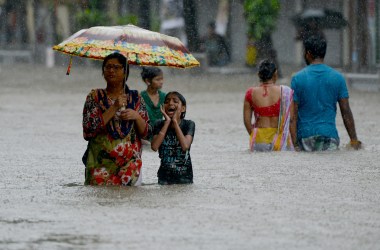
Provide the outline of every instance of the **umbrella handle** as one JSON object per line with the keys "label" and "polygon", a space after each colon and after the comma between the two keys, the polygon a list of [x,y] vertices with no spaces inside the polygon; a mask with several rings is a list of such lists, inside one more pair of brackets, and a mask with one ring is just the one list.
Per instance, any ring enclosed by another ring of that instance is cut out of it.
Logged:
{"label": "umbrella handle", "polygon": [[[128,64],[127,68],[128,66],[127,71],[128,72],[125,76],[125,78],[123,84],[123,93],[126,94],[125,88],[127,79],[128,78],[129,70],[129,66]],[[120,111],[122,111],[126,110],[125,103],[120,109]]]}
{"label": "umbrella handle", "polygon": [[70,56],[70,59],[68,67],[66,74],[66,75],[70,75],[71,68],[72,64],[72,56]]}

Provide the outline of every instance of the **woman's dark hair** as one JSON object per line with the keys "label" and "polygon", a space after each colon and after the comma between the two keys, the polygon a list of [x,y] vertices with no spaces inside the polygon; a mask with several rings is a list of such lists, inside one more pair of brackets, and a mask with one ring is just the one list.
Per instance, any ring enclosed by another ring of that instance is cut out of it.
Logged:
{"label": "woman's dark hair", "polygon": [[160,68],[156,67],[142,67],[142,69],[141,76],[143,81],[147,80],[145,79],[151,80],[155,77],[163,74],[162,70]]}
{"label": "woman's dark hair", "polygon": [[265,60],[260,61],[258,68],[258,75],[260,79],[260,81],[264,82],[268,80],[272,79],[273,75],[277,70],[276,64],[271,61],[267,59],[263,59]]}
{"label": "woman's dark hair", "polygon": [[105,57],[103,61],[102,68],[102,73],[104,76],[104,68],[107,62],[111,59],[116,59],[118,60],[120,64],[122,64],[124,70],[124,74],[126,74],[126,76],[125,80],[126,82],[129,76],[129,65],[127,62],[127,58],[123,55],[119,53],[115,52]]}
{"label": "woman's dark hair", "polygon": [[308,52],[312,55],[314,59],[317,58],[321,58],[322,60],[325,56],[327,47],[327,42],[325,38],[322,34],[315,34],[305,38],[303,41],[304,48],[306,52]]}
{"label": "woman's dark hair", "polygon": [[[186,107],[186,100],[183,95],[176,91],[172,91],[168,93],[167,93],[165,97],[165,102],[167,98],[171,95],[176,95],[180,100],[182,104],[182,105]],[[181,113],[180,119],[181,117],[181,119],[185,118],[186,112],[186,108],[185,111]]]}

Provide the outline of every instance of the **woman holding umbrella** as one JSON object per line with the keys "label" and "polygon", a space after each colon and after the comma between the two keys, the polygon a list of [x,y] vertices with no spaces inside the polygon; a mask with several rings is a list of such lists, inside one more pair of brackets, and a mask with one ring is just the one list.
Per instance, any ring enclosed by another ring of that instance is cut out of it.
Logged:
{"label": "woman holding umbrella", "polygon": [[141,157],[142,149],[140,140],[148,135],[148,115],[143,100],[136,90],[130,90],[126,84],[129,72],[129,68],[126,58],[122,55],[118,53],[112,53],[103,60],[102,70],[106,85],[106,89],[95,89],[90,92],[87,97],[84,105],[83,116],[83,131],[84,139],[88,141],[88,146],[83,161],[86,167],[85,176],[85,184],[90,185],[121,185],[125,186],[138,185],[141,181],[141,170],[142,162]]}

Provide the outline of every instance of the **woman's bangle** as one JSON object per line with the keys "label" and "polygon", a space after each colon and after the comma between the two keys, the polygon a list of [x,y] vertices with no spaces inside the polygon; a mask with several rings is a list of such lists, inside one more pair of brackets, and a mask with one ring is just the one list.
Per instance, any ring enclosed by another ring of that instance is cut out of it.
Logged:
{"label": "woman's bangle", "polygon": [[161,131],[159,133],[160,135],[161,133],[164,137],[165,135],[166,134]]}
{"label": "woman's bangle", "polygon": [[351,146],[361,145],[361,141],[357,140],[351,140],[350,143]]}

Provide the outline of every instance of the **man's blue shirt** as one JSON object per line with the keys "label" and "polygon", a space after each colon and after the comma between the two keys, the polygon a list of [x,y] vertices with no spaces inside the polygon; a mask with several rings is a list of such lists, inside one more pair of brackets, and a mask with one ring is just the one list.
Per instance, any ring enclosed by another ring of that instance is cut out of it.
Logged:
{"label": "man's blue shirt", "polygon": [[324,64],[311,64],[294,75],[291,82],[291,87],[294,91],[294,100],[298,105],[297,137],[298,139],[307,138],[311,136],[322,135],[327,137],[339,139],[335,121],[336,119],[337,102],[341,99],[348,98],[349,96],[344,77],[339,72]]}

